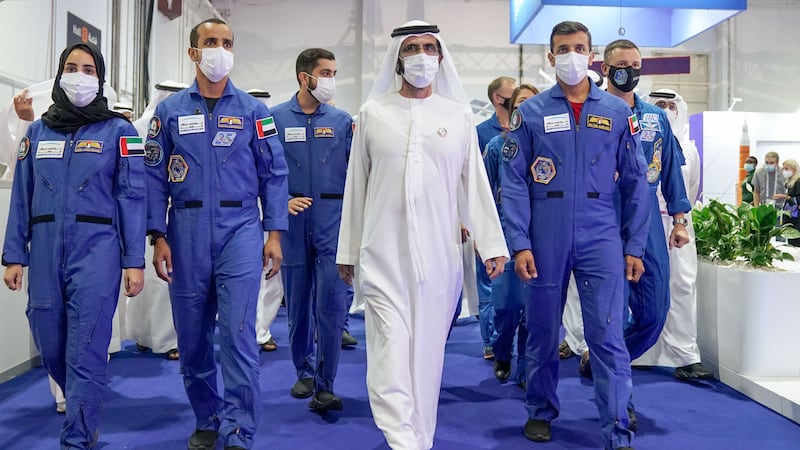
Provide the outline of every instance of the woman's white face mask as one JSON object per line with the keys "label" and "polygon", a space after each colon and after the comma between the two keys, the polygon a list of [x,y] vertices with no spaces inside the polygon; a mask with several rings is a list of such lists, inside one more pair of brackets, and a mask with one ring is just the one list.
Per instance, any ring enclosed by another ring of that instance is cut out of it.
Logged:
{"label": "woman's white face mask", "polygon": [[72,72],[62,74],[58,85],[62,88],[70,102],[77,107],[81,108],[86,106],[93,102],[99,91],[99,81],[97,77],[86,74],[82,72]]}

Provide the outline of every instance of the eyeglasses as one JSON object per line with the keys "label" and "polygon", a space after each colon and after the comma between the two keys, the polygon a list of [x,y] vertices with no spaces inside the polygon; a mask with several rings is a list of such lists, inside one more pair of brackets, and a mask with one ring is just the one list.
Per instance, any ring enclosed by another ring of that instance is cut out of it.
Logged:
{"label": "eyeglasses", "polygon": [[410,43],[401,48],[401,54],[407,54],[405,55],[415,54],[423,52],[429,55],[439,55],[439,50],[437,45],[433,43],[427,43],[422,45],[414,43]]}

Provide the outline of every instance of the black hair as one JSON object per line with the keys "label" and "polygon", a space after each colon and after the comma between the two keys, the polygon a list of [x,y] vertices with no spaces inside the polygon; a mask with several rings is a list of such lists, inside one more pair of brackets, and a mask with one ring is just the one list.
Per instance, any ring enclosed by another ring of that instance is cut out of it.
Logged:
{"label": "black hair", "polygon": [[298,77],[300,73],[306,73],[310,74],[318,64],[318,59],[326,59],[335,61],[335,55],[331,51],[320,48],[310,48],[302,51],[298,56],[296,62],[296,77],[299,85],[299,79]]}
{"label": "black hair", "polygon": [[199,37],[199,29],[202,25],[207,24],[220,24],[230,27],[226,22],[220,19],[214,18],[209,18],[199,23],[192,28],[190,32],[190,46],[197,49]]}
{"label": "black hair", "polygon": [[589,51],[592,47],[592,39],[591,34],[586,26],[580,22],[570,21],[564,21],[555,25],[551,32],[550,41],[550,51],[554,52],[554,36],[570,35],[580,32],[586,33],[588,37]]}

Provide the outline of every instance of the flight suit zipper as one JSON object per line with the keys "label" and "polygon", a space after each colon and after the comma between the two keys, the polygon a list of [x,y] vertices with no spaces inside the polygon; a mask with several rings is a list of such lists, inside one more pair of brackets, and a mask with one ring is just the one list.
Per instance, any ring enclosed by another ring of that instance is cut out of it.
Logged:
{"label": "flight suit zipper", "polygon": [[[216,255],[216,248],[214,235],[215,221],[215,201],[214,197],[215,187],[215,180],[214,178],[215,168],[209,164],[215,156],[213,152],[213,141],[215,133],[212,133],[213,117],[212,111],[209,111],[205,99],[201,97],[201,106],[205,116],[209,119],[206,130],[206,137],[208,146],[212,151],[206,152],[200,159],[205,166],[204,177],[208,176],[208,184],[209,200],[208,205],[203,204],[207,209],[210,216],[209,227],[210,243],[209,248],[211,257],[214,258]],[[220,97],[214,107],[223,99]]]}
{"label": "flight suit zipper", "polygon": [[61,231],[62,235],[62,242],[61,263],[62,269],[65,268],[67,259],[67,244],[68,240],[67,231],[67,224],[69,211],[70,200],[69,198],[71,189],[69,188],[70,180],[70,164],[72,151],[71,150],[74,143],[74,138],[77,131],[74,133],[67,133],[67,140],[69,143],[64,150],[65,154],[63,155],[65,166],[65,184],[67,188],[63,190],[66,197],[63,199],[64,203],[64,210],[62,220],[62,227]]}

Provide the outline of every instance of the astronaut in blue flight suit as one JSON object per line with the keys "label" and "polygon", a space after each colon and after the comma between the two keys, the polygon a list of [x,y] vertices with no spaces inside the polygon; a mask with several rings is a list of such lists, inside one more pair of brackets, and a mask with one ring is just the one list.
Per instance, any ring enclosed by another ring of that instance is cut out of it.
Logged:
{"label": "astronaut in blue flight suit", "polygon": [[[281,265],[280,231],[288,228],[286,164],[274,120],[266,106],[249,94],[236,88],[227,76],[233,62],[233,34],[222,20],[208,19],[191,30],[189,56],[197,65],[195,83],[160,103],[150,124],[146,146],[148,229],[155,246],[153,263],[159,276],[170,283],[169,288],[181,356],[180,360],[186,391],[196,417],[196,429],[188,441],[189,449],[214,449],[219,435],[227,449],[251,448],[258,419],[257,408],[260,395],[258,350],[254,345],[256,308],[261,272],[273,262],[267,277],[275,276]],[[218,392],[213,337],[217,313],[219,317],[220,357],[224,394]],[[264,244],[264,230],[271,233]],[[261,200],[263,220],[257,205]]]}
{"label": "astronaut in blue flight suit", "polygon": [[[590,36],[587,28],[578,22],[561,22],[552,29],[549,59],[556,72],[558,84],[523,103],[512,115],[509,134],[503,149],[502,201],[508,242],[515,259],[515,271],[527,284],[526,321],[529,334],[526,353],[528,382],[525,403],[529,416],[523,432],[528,439],[541,442],[551,440],[550,423],[558,416],[560,407],[556,392],[559,362],[557,351],[561,319],[570,272],[575,274],[582,304],[587,342],[594,357],[593,363],[595,394],[605,446],[611,449],[630,448],[632,437],[626,407],[632,388],[630,362],[623,338],[623,279],[637,280],[643,270],[642,261],[649,218],[646,166],[638,139],[638,122],[625,103],[598,88],[585,77],[592,58]],[[621,225],[612,199],[617,188],[622,199]]]}
{"label": "astronaut in blue flight suit", "polygon": [[[325,49],[309,48],[299,54],[296,63],[296,75],[300,89],[290,100],[271,109],[278,127],[278,136],[284,148],[289,170],[289,229],[282,237],[283,260],[282,273],[288,316],[290,348],[298,379],[290,393],[297,398],[313,397],[308,406],[315,411],[342,410],[342,401],[332,393],[341,348],[348,298],[348,287],[339,276],[335,260],[346,172],[353,132],[353,120],[349,114],[328,104],[335,94],[336,63],[334,54]],[[317,343],[315,356],[314,342],[315,334]]]}
{"label": "astronaut in blue flight suit", "polygon": [[[496,112],[489,118],[477,125],[478,143],[481,153],[485,155],[488,143],[495,137],[507,131],[512,107],[511,102],[511,97],[517,84],[515,79],[507,76],[500,76],[491,81],[487,89],[487,95]],[[476,276],[478,296],[479,318],[480,330],[484,345],[484,359],[490,360],[495,358],[493,347],[498,336],[494,321],[495,313],[492,298],[492,283],[489,279],[483,262],[476,254]]]}
{"label": "astronaut in blue flight suit", "polygon": [[[505,272],[493,280],[491,285],[492,302],[495,312],[494,321],[497,337],[493,345],[494,360],[494,376],[501,381],[507,380],[511,373],[511,362],[513,351],[514,336],[517,335],[517,370],[513,381],[524,388],[527,381],[525,374],[525,346],[527,339],[527,330],[524,323],[524,293],[525,285],[514,272],[514,261],[510,260],[506,263]],[[488,142],[483,153],[483,159],[501,223],[505,229],[501,198],[502,150],[506,137],[505,131]],[[510,98],[510,104],[514,110],[524,101],[540,92],[537,88],[529,84],[523,84],[514,90]]]}
{"label": "astronaut in blue flight suit", "polygon": [[649,201],[650,225],[644,257],[645,272],[638,282],[629,284],[627,300],[630,312],[625,329],[625,341],[631,361],[644,354],[657,340],[666,320],[670,304],[669,281],[669,256],[656,192],[659,186],[666,201],[668,214],[672,216],[675,225],[669,239],[669,248],[680,247],[689,242],[684,213],[691,211],[691,204],[687,198],[681,167],[685,162],[681,149],[673,134],[667,117],[663,110],[642,100],[633,91],[639,80],[642,58],[637,46],[629,40],[621,39],[609,43],[604,50],[603,74],[608,77],[608,92],[624,100],[638,117],[641,129],[640,138],[647,164],[647,180],[649,184]]}
{"label": "astronaut in blue flight suit", "polygon": [[43,116],[32,124],[20,142],[2,259],[6,267],[4,281],[11,290],[22,288],[23,265],[29,267],[27,314],[33,338],[48,373],[66,394],[66,417],[61,433],[61,449],[89,448],[96,443],[103,392],[106,381],[107,353],[112,331],[112,319],[118,300],[121,277],[128,296],[135,296],[142,290],[144,275],[145,192],[144,145],[132,124],[121,114],[109,111],[103,92],[104,62],[99,50],[89,44],[74,44],[62,52],[52,92],[54,103]]}

